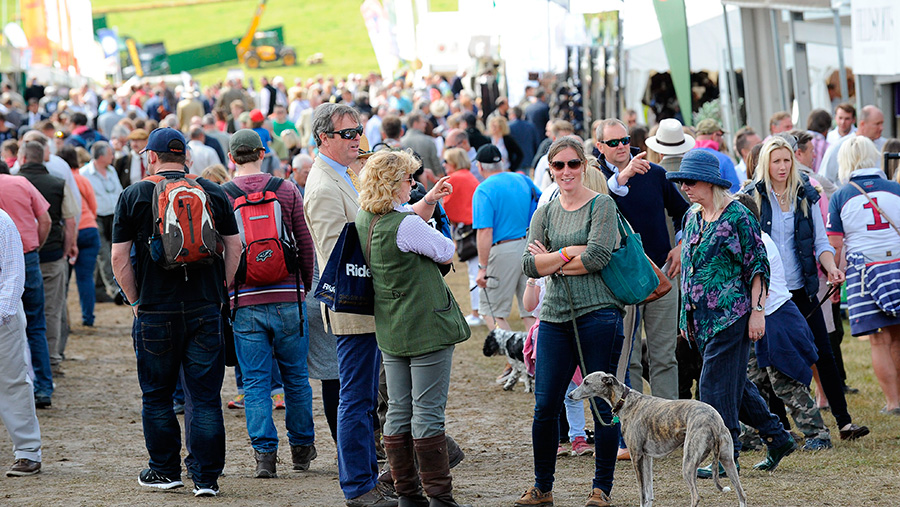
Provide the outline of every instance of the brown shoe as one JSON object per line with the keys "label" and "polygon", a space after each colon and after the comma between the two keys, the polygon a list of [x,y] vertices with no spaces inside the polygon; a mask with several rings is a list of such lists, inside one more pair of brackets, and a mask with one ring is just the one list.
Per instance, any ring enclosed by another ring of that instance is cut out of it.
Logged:
{"label": "brown shoe", "polygon": [[626,461],[631,460],[631,458],[630,453],[628,449],[623,449],[619,448],[617,452],[617,460],[620,461]]}
{"label": "brown shoe", "polygon": [[598,488],[593,488],[591,494],[586,502],[585,507],[610,507],[612,506],[610,498],[605,492]]}
{"label": "brown shoe", "polygon": [[553,506],[553,499],[552,492],[543,492],[535,486],[531,486],[515,503],[515,507],[523,507],[544,506],[546,507]]}
{"label": "brown shoe", "polygon": [[39,473],[41,469],[41,464],[42,463],[23,458],[19,458],[15,462],[5,474],[9,477],[24,476],[33,475]]}

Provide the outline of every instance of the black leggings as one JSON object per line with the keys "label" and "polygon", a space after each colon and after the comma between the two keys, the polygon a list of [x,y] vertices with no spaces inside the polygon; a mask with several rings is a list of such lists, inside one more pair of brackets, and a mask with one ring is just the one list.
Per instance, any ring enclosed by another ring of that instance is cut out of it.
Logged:
{"label": "black leggings", "polygon": [[813,312],[807,321],[814,337],[818,355],[816,365],[824,393],[828,400],[832,413],[836,420],[839,428],[851,423],[852,419],[849,413],[843,389],[843,383],[836,365],[821,307],[816,307],[817,301],[811,301],[803,289],[791,291],[793,300],[803,316]]}
{"label": "black leggings", "polygon": [[327,380],[321,380],[322,388],[322,397],[324,412],[330,431],[333,440],[336,442],[337,426],[337,415],[339,399],[340,383],[339,379],[329,379]]}

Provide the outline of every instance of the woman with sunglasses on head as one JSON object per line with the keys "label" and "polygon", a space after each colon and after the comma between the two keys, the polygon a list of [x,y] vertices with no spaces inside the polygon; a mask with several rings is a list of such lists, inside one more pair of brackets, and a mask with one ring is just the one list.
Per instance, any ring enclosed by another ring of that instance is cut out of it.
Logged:
{"label": "woman with sunglasses on head", "polygon": [[416,184],[413,176],[421,164],[410,152],[385,150],[371,155],[362,174],[356,227],[372,274],[375,295],[374,310],[377,343],[382,352],[389,399],[386,420],[383,430],[384,444],[400,505],[410,507],[457,507],[452,492],[447,441],[444,431],[444,414],[447,398],[454,345],[469,338],[470,331],[455,299],[443,279],[437,264],[450,264],[454,253],[454,243],[427,223],[438,201],[453,192],[445,176],[415,205],[408,205],[412,187]]}
{"label": "woman with sunglasses on head", "polygon": [[854,425],[848,411],[841,378],[837,369],[823,314],[818,301],[820,265],[833,285],[841,285],[846,278],[835,262],[835,249],[830,245],[822,215],[817,206],[820,197],[807,176],[799,171],[792,147],[784,137],[774,136],[765,143],[761,149],[753,180],[743,191],[755,198],[760,210],[760,223],[762,230],[769,234],[778,247],[784,265],[786,281],[794,302],[807,320],[814,336],[818,357],[816,363],[819,379],[838,425],[841,440],[852,440],[868,435],[868,427]]}
{"label": "woman with sunglasses on head", "polygon": [[[767,458],[753,468],[767,471],[774,470],[782,459],[796,449],[796,444],[777,417],[771,414],[756,387],[747,377],[750,344],[762,338],[765,330],[765,303],[770,270],[758,223],[747,208],[733,200],[728,190],[732,183],[720,176],[718,158],[704,150],[691,150],[684,156],[679,171],[666,173],[668,180],[681,183],[681,189],[694,204],[684,216],[681,258],[682,298],[679,325],[682,336],[699,348],[704,360],[699,383],[700,399],[714,407],[721,416],[732,437],[736,464],[741,445],[738,439],[740,432],[739,411],[743,422],[757,429],[768,445]],[[709,478],[713,472],[709,466],[698,470],[698,477]],[[719,476],[725,475],[720,465]]]}
{"label": "woman with sunglasses on head", "polygon": [[[548,155],[553,176],[559,187],[559,197],[538,208],[532,219],[522,263],[525,274],[532,278],[546,277],[545,296],[541,311],[535,377],[535,409],[532,429],[535,481],[514,505],[519,506],[553,506],[552,490],[557,456],[558,418],[568,383],[579,365],[584,375],[596,371],[615,371],[623,345],[622,305],[610,291],[600,275],[618,242],[616,206],[609,196],[599,194],[583,185],[587,161],[582,144],[577,138],[563,137],[552,143]],[[595,474],[587,506],[607,506],[613,483],[618,437],[617,427],[611,423],[611,408],[605,403],[596,403],[602,421],[594,420],[596,432]]]}

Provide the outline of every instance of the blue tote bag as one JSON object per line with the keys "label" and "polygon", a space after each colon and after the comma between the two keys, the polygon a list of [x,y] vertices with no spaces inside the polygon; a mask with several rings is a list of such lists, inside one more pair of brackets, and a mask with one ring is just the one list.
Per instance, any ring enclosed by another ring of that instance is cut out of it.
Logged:
{"label": "blue tote bag", "polygon": [[[374,315],[374,291],[371,273],[362,250],[355,224],[349,221],[344,227],[321,275],[314,297],[335,312],[368,315]],[[370,227],[374,229],[374,221]]]}

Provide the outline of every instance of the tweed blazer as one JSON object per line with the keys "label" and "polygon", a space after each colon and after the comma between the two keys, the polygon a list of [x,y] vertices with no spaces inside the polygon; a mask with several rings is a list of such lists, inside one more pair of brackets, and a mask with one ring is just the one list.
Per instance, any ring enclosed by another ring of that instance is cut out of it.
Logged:
{"label": "tweed blazer", "polygon": [[[315,246],[319,268],[323,270],[328,260],[346,222],[354,222],[359,209],[357,193],[345,179],[339,175],[321,158],[317,157],[309,172],[304,195],[304,215]],[[373,316],[331,312],[322,304],[322,317],[327,330],[330,323],[334,335],[349,335],[375,333],[375,321]]]}

